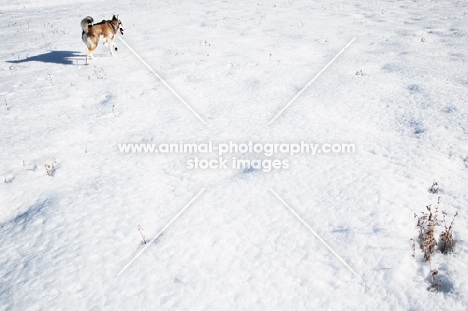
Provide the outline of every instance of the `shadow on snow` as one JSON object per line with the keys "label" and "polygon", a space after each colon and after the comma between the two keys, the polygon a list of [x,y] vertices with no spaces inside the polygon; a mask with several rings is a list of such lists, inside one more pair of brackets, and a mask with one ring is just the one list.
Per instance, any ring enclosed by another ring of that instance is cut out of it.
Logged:
{"label": "shadow on snow", "polygon": [[49,51],[45,53],[34,56],[28,57],[24,59],[7,61],[9,63],[21,63],[34,61],[46,63],[51,63],[69,65],[73,65],[74,63],[73,61],[79,56],[83,57],[83,54],[75,51]]}

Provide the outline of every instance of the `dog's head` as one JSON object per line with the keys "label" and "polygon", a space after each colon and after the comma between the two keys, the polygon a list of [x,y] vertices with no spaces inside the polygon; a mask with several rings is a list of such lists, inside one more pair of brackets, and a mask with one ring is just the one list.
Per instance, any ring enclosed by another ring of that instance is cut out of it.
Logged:
{"label": "dog's head", "polygon": [[123,25],[119,18],[119,15],[113,15],[113,19],[112,20],[116,22],[118,26],[118,28],[122,36],[124,34],[123,31],[124,33]]}

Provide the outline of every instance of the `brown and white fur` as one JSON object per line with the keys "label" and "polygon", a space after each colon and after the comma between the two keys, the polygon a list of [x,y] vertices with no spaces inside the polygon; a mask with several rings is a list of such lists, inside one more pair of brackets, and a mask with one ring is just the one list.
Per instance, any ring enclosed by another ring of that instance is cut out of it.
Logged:
{"label": "brown and white fur", "polygon": [[94,52],[98,45],[99,41],[103,41],[103,44],[108,44],[111,56],[113,54],[112,47],[115,51],[119,50],[113,40],[118,31],[123,35],[123,31],[122,24],[118,17],[118,15],[114,15],[111,20],[104,20],[101,22],[93,25],[94,21],[92,17],[88,16],[81,21],[82,33],[82,38],[83,42],[87,45],[88,49],[86,56],[86,64],[88,64],[88,57],[93,57],[92,53]]}

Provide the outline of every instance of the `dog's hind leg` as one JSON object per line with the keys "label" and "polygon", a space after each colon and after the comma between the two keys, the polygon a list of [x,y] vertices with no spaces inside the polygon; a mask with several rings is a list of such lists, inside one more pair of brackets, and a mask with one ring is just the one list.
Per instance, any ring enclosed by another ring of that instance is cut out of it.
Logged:
{"label": "dog's hind leg", "polygon": [[89,37],[88,37],[86,41],[86,44],[88,48],[88,50],[86,54],[86,64],[88,64],[88,59],[93,57],[92,53],[95,51],[98,45],[99,44],[95,43],[93,39]]}
{"label": "dog's hind leg", "polygon": [[89,48],[86,54],[86,64],[88,64],[88,58],[93,58],[93,57],[92,53],[96,50],[96,46],[92,48]]}

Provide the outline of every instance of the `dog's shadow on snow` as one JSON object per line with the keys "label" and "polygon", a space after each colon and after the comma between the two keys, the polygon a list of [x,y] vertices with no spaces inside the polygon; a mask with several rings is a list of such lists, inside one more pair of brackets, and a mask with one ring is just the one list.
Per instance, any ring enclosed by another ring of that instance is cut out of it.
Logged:
{"label": "dog's shadow on snow", "polygon": [[75,51],[49,51],[45,53],[34,56],[28,57],[24,59],[5,61],[11,63],[15,63],[15,64],[27,62],[32,62],[37,61],[35,62],[51,63],[69,65],[73,65],[75,60],[83,59],[83,54]]}

